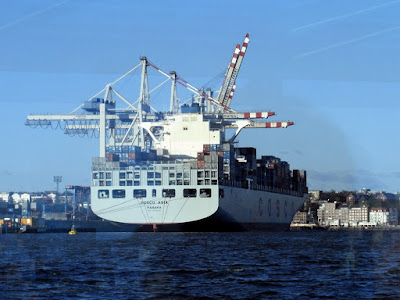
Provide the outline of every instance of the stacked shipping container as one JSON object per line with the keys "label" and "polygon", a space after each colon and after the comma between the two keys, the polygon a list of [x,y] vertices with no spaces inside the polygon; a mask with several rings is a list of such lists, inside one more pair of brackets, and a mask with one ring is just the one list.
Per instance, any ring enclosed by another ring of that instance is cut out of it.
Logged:
{"label": "stacked shipping container", "polygon": [[147,160],[149,161],[153,161],[157,160],[157,154],[156,150],[150,150],[147,152],[143,152],[140,147],[136,146],[107,146],[106,149],[106,162],[120,162],[125,163],[129,166],[134,165],[141,161]]}
{"label": "stacked shipping container", "polygon": [[[236,185],[249,188],[265,187],[276,189],[305,193],[307,192],[306,181],[306,172],[298,170],[291,171],[288,163],[275,156],[262,156],[260,160],[256,158],[256,149],[251,147],[243,148],[234,148],[232,144],[228,143],[221,144],[207,144],[203,145],[203,151],[198,153],[196,160],[193,161],[192,168],[196,168],[203,177],[199,178],[198,184],[217,184],[217,182],[236,182]],[[112,162],[125,164],[128,166],[133,166],[143,161],[155,161],[163,157],[164,159],[169,157],[165,151],[157,150],[151,150],[147,152],[141,151],[140,147],[134,146],[111,146],[106,148],[106,162]]]}

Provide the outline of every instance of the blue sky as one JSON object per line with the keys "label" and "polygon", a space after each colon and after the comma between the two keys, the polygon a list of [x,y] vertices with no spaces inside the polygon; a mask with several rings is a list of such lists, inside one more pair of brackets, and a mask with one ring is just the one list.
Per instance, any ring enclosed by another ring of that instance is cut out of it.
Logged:
{"label": "blue sky", "polygon": [[[368,188],[399,193],[400,166],[398,128],[400,83],[400,1],[339,1],[306,0],[280,1],[180,1],[155,1],[33,0],[1,1],[0,30],[0,74],[1,98],[0,191],[16,190],[35,191],[55,189],[53,175],[63,175],[63,184],[90,185],[91,157],[98,155],[98,140],[91,138],[68,137],[60,130],[30,128],[24,125],[27,114],[68,113],[139,62],[139,57],[144,55],[165,71],[175,70],[188,81],[199,87],[225,70],[237,42],[241,43],[245,34],[250,32],[250,44],[240,72],[232,107],[239,111],[274,110],[278,115],[271,120],[292,120],[297,125],[284,129],[251,129],[242,131],[238,138],[240,146],[256,146],[258,155],[276,155],[289,162],[291,167],[308,170],[308,184],[311,189],[335,190]],[[155,97],[150,99],[156,107],[159,98]],[[153,73],[154,81],[164,79]]]}

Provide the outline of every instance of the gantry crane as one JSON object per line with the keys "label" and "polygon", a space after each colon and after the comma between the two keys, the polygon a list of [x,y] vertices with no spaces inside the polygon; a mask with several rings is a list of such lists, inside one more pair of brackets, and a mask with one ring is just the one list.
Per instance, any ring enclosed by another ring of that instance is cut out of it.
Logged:
{"label": "gantry crane", "polygon": [[[183,113],[185,104],[180,104],[177,95],[177,85],[183,86],[193,93],[192,106],[199,109],[194,112],[203,114],[204,118],[210,121],[211,125],[222,130],[226,128],[237,128],[235,134],[226,141],[233,142],[243,128],[283,128],[293,125],[293,122],[263,122],[255,120],[265,119],[276,114],[272,112],[237,112],[230,107],[236,86],[235,82],[249,42],[249,34],[246,34],[242,47],[238,44],[235,49],[234,54],[226,72],[224,80],[217,99],[212,97],[212,92],[203,88],[197,88],[182,78],[174,71],[167,73],[163,71],[145,57],[141,57],[141,62],[116,80],[108,84],[104,88],[68,114],[62,115],[31,115],[27,117],[26,125],[34,127],[57,127],[64,128],[66,134],[91,135],[99,136],[99,157],[106,157],[106,146],[139,146],[142,150],[155,149],[166,133],[161,129],[171,115]],[[115,85],[140,68],[141,72],[141,79],[139,97],[134,101],[129,100],[116,90]],[[171,93],[169,111],[165,112],[158,111],[150,102],[150,95],[156,90],[171,80]],[[149,90],[148,67],[152,67],[167,78],[151,90]],[[126,105],[124,109],[117,108],[116,102]]]}

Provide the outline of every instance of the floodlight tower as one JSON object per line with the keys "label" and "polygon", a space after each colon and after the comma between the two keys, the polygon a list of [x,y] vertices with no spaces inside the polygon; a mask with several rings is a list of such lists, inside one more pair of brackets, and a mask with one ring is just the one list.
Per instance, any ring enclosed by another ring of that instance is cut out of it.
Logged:
{"label": "floodlight tower", "polygon": [[55,182],[57,187],[56,196],[56,201],[54,202],[58,203],[59,186],[59,185],[62,181],[62,176],[54,176],[54,182]]}

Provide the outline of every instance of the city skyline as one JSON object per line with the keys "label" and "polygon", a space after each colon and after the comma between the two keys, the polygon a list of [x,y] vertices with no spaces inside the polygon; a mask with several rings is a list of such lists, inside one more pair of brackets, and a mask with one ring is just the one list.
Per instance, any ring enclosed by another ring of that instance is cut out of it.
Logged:
{"label": "city skyline", "polygon": [[[374,1],[339,1],[332,3],[317,1],[288,1],[283,3],[271,1],[249,1],[243,10],[239,1],[221,2],[204,1],[201,8],[182,1],[150,1],[143,3],[124,1],[109,2],[42,1],[3,4],[7,11],[0,21],[0,35],[4,45],[0,50],[3,60],[0,66],[0,77],[3,88],[1,125],[3,129],[0,169],[0,190],[38,191],[54,189],[53,175],[63,176],[63,185],[90,185],[91,158],[98,155],[98,140],[94,138],[71,138],[59,130],[32,129],[24,125],[27,114],[64,114],[68,113],[139,62],[139,57],[144,55],[165,71],[175,70],[197,88],[217,77],[216,89],[231,57],[235,44],[241,42],[246,33],[250,32],[250,44],[239,75],[232,107],[239,111],[272,110],[278,114],[269,121],[294,121],[295,125],[286,129],[256,130],[244,130],[238,137],[240,147],[257,147],[257,155],[275,155],[290,163],[292,169],[303,169],[307,171],[309,188],[315,190],[358,190],[365,187],[374,190],[399,192],[400,163],[396,158],[396,149],[399,145],[396,120],[399,110],[398,104],[400,59],[397,51],[400,37],[400,22],[397,17],[400,9],[400,1],[388,1],[378,4]],[[150,99],[156,106],[161,99],[155,97]],[[151,79],[160,80],[154,73]]]}

